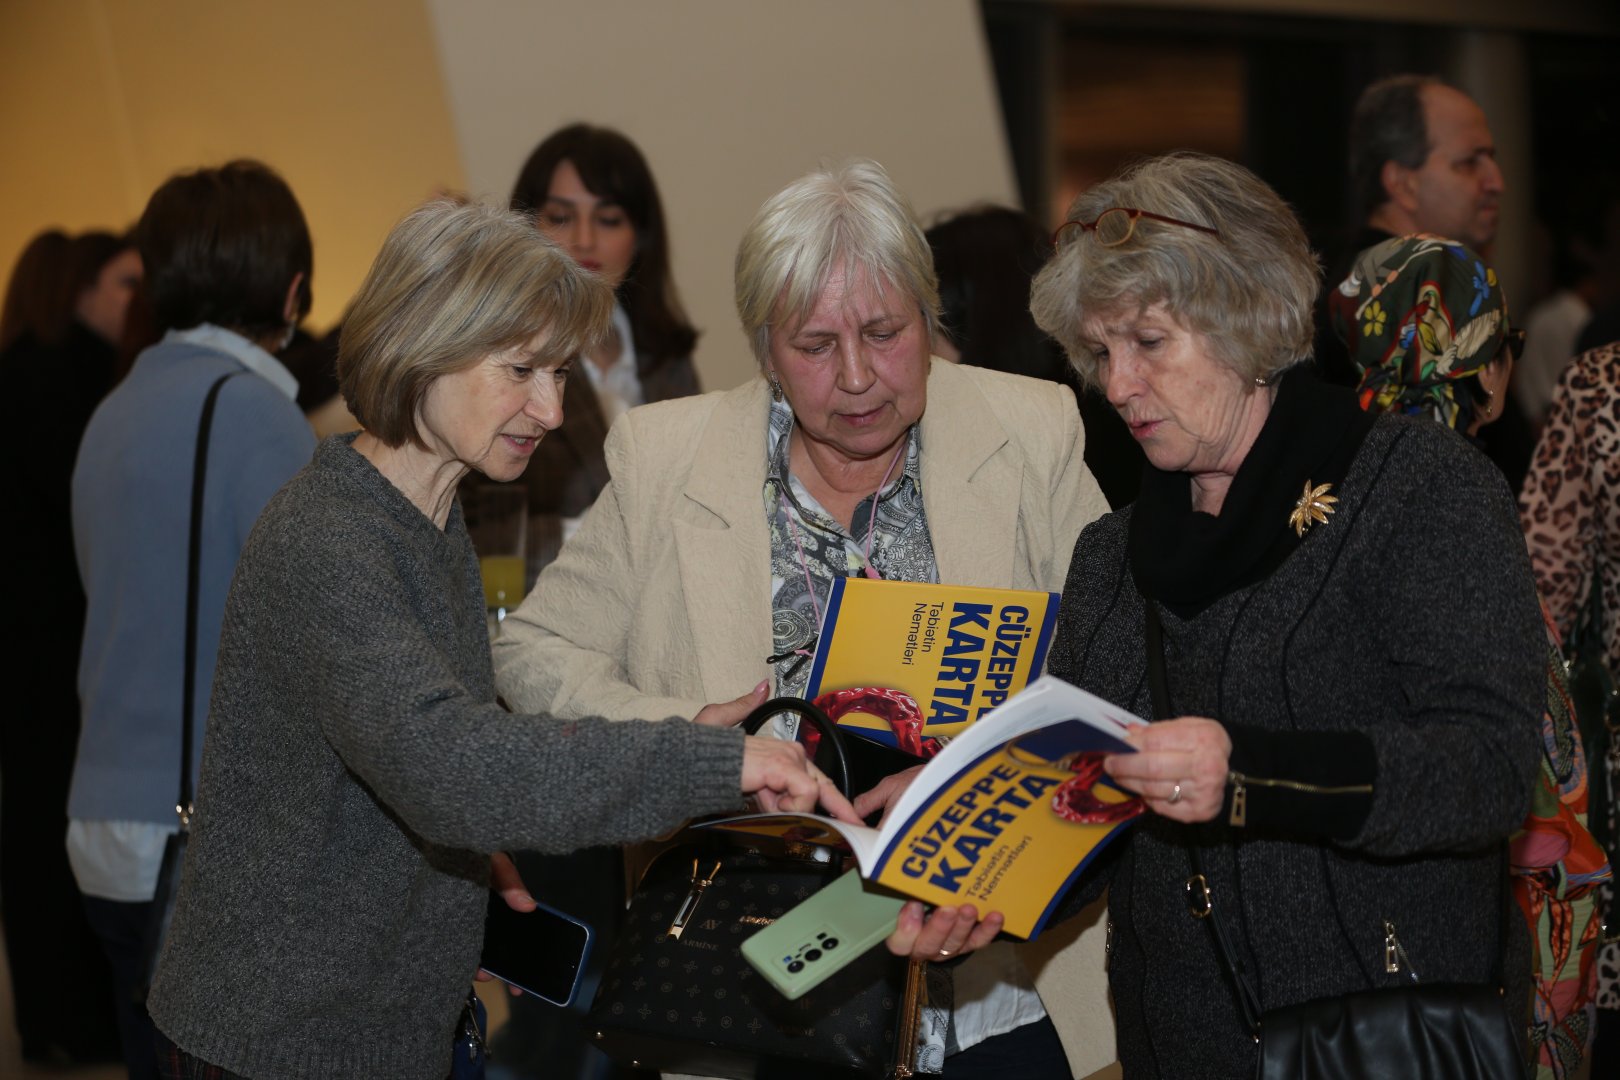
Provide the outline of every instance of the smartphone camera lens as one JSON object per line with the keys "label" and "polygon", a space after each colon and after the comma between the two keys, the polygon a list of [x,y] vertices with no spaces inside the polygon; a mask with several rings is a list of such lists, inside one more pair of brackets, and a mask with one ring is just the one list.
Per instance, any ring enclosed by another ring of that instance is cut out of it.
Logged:
{"label": "smartphone camera lens", "polygon": [[822,954],[820,949],[809,949],[805,955],[805,960],[812,962],[819,960]]}
{"label": "smartphone camera lens", "polygon": [[836,948],[839,943],[839,939],[832,937],[827,937],[820,943],[823,950],[830,950]]}
{"label": "smartphone camera lens", "polygon": [[804,962],[796,960],[788,964],[787,969],[790,974],[795,974],[803,970],[805,966]]}

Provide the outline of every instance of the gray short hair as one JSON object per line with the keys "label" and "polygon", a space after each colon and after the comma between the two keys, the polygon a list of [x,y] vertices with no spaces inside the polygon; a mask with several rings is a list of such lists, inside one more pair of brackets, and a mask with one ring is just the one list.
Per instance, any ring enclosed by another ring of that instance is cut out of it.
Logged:
{"label": "gray short hair", "polygon": [[1402,73],[1379,80],[1365,88],[1354,108],[1349,126],[1349,166],[1352,191],[1361,215],[1370,214],[1389,199],[1382,181],[1382,169],[1386,162],[1393,161],[1409,169],[1419,169],[1429,157],[1430,145],[1422,96],[1424,87],[1444,85],[1437,77]]}
{"label": "gray short hair", "polygon": [[1038,324],[1064,347],[1077,371],[1089,385],[1098,386],[1096,359],[1079,338],[1083,322],[1126,304],[1144,307],[1161,302],[1185,326],[1208,337],[1219,358],[1244,377],[1268,379],[1310,356],[1313,336],[1313,308],[1321,273],[1300,223],[1286,203],[1252,172],[1228,161],[1195,153],[1177,153],[1146,160],[1079,195],[1070,209],[1068,219],[1091,223],[1111,207],[1135,208],[1215,229],[1220,235],[1141,217],[1129,241],[1109,248],[1078,227],[1064,230],[1059,249],[1033,283],[1031,309]]}
{"label": "gray short hair", "polygon": [[926,321],[931,340],[939,325],[938,288],[930,248],[911,208],[879,163],[859,159],[837,168],[816,170],[788,186],[765,202],[743,236],[735,261],[735,299],[743,328],[761,365],[768,356],[770,330],[776,321],[797,322],[808,315],[835,270],[864,271],[873,279],[913,297]]}
{"label": "gray short hair", "polygon": [[548,353],[571,357],[605,334],[611,320],[612,292],[605,283],[583,269],[520,212],[442,198],[412,211],[391,230],[343,322],[337,367],[340,389],[350,410],[369,432],[387,445],[422,444],[416,417],[429,385],[440,376],[460,371],[489,355],[523,343],[545,330]]}

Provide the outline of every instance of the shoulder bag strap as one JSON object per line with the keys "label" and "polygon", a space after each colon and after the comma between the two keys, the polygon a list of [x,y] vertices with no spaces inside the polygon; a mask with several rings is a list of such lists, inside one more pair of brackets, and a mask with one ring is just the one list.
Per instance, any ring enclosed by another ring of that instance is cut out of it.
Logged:
{"label": "shoulder bag strap", "polygon": [[185,630],[179,792],[176,808],[182,832],[188,831],[194,808],[191,766],[193,756],[196,658],[202,526],[207,457],[212,422],[217,400],[224,383],[238,373],[234,372],[219,377],[209,388],[202,407],[196,443],[191,497],[187,565],[187,603]]}
{"label": "shoulder bag strap", "polygon": [[[1203,868],[1196,842],[1188,842],[1187,849],[1193,872],[1186,885],[1190,912],[1210,927],[1220,961],[1231,981],[1245,1025],[1258,1039],[1262,1012],[1258,995],[1229,939],[1225,926],[1214,910],[1214,896]],[[1156,602],[1144,596],[1145,634],[1148,680],[1154,720],[1169,719],[1171,710],[1163,648],[1162,624]]]}
{"label": "shoulder bag strap", "polygon": [[[1214,912],[1214,901],[1196,844],[1189,844],[1187,848],[1194,875],[1188,882],[1189,908],[1193,907],[1194,892],[1198,893],[1203,906],[1192,913],[1210,925],[1220,962],[1231,980],[1245,1022],[1255,1037],[1259,1037],[1262,1013],[1259,996],[1228,936],[1225,926]],[[1169,719],[1170,708],[1163,650],[1162,626],[1157,605],[1153,600],[1144,598],[1148,679],[1154,720]],[[1507,944],[1513,901],[1508,885],[1510,867],[1505,848],[1502,854],[1502,871],[1499,876],[1498,925],[1498,947],[1493,960],[1493,984],[1504,988],[1503,953]]]}

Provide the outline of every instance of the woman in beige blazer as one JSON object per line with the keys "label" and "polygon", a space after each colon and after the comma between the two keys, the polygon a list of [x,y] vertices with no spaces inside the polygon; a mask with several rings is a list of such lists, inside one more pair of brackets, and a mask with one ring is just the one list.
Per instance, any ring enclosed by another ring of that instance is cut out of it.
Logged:
{"label": "woman in beige blazer", "polygon": [[[1071,392],[1062,386],[929,358],[939,304],[929,249],[908,207],[879,165],[861,162],[801,179],[767,202],[742,241],[737,260],[737,304],[765,376],[732,390],[632,409],[612,428],[605,450],[612,481],[525,603],[505,621],[494,651],[499,691],[514,709],[628,720],[701,715],[706,703],[801,691],[805,668],[793,654],[813,647],[795,627],[817,618],[832,574],[855,572],[983,586],[1060,590],[1079,530],[1109,508],[1083,461],[1083,434]],[[1012,1067],[1021,1077],[1085,1075],[1114,1059],[1100,929],[1064,928],[1063,949],[993,945],[953,969],[955,1005],[947,1078]],[[992,935],[996,918],[926,938],[941,955],[968,951]],[[1024,961],[1038,969],[1040,997],[1031,989]],[[1043,996],[1059,1032],[1045,1024]],[[943,1024],[932,1050],[945,1051]]]}

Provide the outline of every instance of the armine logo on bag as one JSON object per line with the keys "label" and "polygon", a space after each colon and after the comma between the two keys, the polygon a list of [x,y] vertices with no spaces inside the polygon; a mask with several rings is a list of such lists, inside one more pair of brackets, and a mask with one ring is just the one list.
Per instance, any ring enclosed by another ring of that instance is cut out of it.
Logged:
{"label": "armine logo on bag", "polygon": [[744,915],[737,918],[738,922],[746,925],[761,926],[768,926],[773,924],[776,920],[773,918],[748,915]]}

